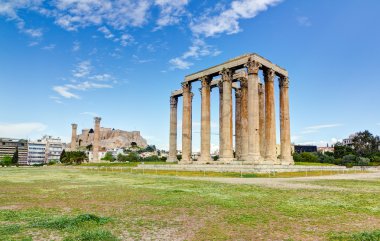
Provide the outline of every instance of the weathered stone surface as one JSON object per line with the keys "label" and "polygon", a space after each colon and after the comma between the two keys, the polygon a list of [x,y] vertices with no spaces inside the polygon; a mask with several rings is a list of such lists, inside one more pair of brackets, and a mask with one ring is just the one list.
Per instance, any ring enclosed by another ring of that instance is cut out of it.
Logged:
{"label": "weathered stone surface", "polygon": [[[141,136],[139,131],[131,131],[131,132],[109,128],[105,128],[101,127],[100,130],[100,138],[99,145],[101,149],[106,148],[104,149],[125,148],[131,147],[132,142],[134,142],[140,147],[145,147],[148,145],[146,140]],[[81,134],[78,135],[76,139],[78,147],[85,147],[89,145],[93,144],[94,138],[94,133],[93,129],[83,129]]]}

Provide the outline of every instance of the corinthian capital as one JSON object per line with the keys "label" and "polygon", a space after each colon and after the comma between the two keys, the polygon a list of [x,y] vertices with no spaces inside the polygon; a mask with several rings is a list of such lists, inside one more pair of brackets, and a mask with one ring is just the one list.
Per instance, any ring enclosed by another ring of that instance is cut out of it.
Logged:
{"label": "corinthian capital", "polygon": [[174,107],[177,106],[178,100],[178,98],[173,96],[171,97],[170,98],[170,105]]}
{"label": "corinthian capital", "polygon": [[275,71],[272,69],[267,69],[264,74],[264,81],[267,82],[273,82],[275,77]]}
{"label": "corinthian capital", "polygon": [[232,82],[233,74],[233,72],[229,69],[223,68],[223,70],[218,73],[220,74],[222,78],[222,82],[227,82],[225,81]]}
{"label": "corinthian capital", "polygon": [[211,77],[209,76],[204,76],[200,78],[201,82],[201,84],[202,88],[206,87],[210,87]]}
{"label": "corinthian capital", "polygon": [[189,82],[184,82],[180,85],[182,85],[183,92],[190,92],[191,90],[191,83]]}
{"label": "corinthian capital", "polygon": [[289,80],[287,76],[281,76],[279,80],[279,84],[280,88],[288,88],[289,86]]}
{"label": "corinthian capital", "polygon": [[240,87],[243,88],[247,88],[248,86],[248,82],[246,77],[241,77],[237,79],[240,81]]}
{"label": "corinthian capital", "polygon": [[261,65],[260,63],[254,60],[253,60],[252,61],[251,57],[245,65],[246,69],[247,67],[247,71],[249,75],[254,74],[258,74],[259,68],[260,70]]}

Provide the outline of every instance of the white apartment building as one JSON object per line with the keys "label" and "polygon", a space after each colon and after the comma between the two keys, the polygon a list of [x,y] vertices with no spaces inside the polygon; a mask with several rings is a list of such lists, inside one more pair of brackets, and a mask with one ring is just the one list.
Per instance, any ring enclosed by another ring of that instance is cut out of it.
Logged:
{"label": "white apartment building", "polygon": [[55,138],[51,136],[45,135],[44,137],[43,135],[42,141],[46,143],[46,152],[45,163],[49,163],[51,161],[58,161],[60,160],[60,156],[63,150],[63,146],[62,142],[60,138]]}
{"label": "white apartment building", "polygon": [[46,143],[41,140],[36,140],[38,141],[29,141],[28,144],[28,150],[27,163],[28,165],[41,164],[45,163],[46,151]]}

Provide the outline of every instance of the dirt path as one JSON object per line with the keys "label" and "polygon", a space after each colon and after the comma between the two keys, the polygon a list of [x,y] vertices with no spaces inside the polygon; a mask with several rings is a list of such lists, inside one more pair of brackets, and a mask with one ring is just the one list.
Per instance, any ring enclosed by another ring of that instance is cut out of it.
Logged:
{"label": "dirt path", "polygon": [[337,190],[341,190],[345,188],[329,187],[317,185],[312,183],[312,181],[319,180],[369,180],[380,179],[380,172],[372,172],[370,173],[346,174],[342,174],[323,176],[300,177],[292,178],[229,178],[207,177],[176,177],[180,179],[191,180],[199,180],[232,184],[246,184],[264,186],[269,187],[289,189],[320,189]]}

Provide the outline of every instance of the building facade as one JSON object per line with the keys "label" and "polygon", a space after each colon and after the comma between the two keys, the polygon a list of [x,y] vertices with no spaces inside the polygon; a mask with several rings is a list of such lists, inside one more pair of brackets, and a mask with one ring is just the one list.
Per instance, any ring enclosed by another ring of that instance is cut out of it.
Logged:
{"label": "building facade", "polygon": [[27,140],[10,138],[0,138],[0,158],[1,160],[4,156],[8,156],[13,157],[14,153],[18,150],[18,164],[21,165],[27,165],[28,144]]}
{"label": "building facade", "polygon": [[48,163],[52,161],[58,161],[60,160],[60,156],[63,150],[63,145],[61,140],[58,136],[58,138],[53,138],[55,137],[44,135],[41,141],[46,143],[46,148],[45,163]]}
{"label": "building facade", "polygon": [[27,163],[28,165],[43,164],[45,163],[46,155],[46,143],[41,140],[36,140],[38,141],[29,141],[28,144],[28,154]]}

